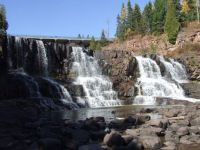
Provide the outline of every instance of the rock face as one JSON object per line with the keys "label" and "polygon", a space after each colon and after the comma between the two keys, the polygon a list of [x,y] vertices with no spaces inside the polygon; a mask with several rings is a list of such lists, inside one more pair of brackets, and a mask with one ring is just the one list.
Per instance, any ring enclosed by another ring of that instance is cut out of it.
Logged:
{"label": "rock face", "polygon": [[191,82],[193,83],[186,83],[182,84],[182,86],[185,91],[187,96],[190,97],[198,99],[200,99],[200,83],[196,82]]}
{"label": "rock face", "polygon": [[22,38],[10,36],[8,36],[7,60],[8,62],[9,69],[17,69],[22,68],[28,73],[32,75],[42,75],[42,70],[40,70],[40,66],[43,65],[43,64],[45,60],[47,64],[46,68],[49,73],[50,74],[55,75],[59,73],[60,74],[65,74],[69,73],[69,69],[71,64],[71,54],[72,50],[71,45],[73,44],[70,44],[66,41],[50,41],[42,40],[44,41],[34,39]]}
{"label": "rock face", "polygon": [[136,77],[138,76],[137,66],[137,62],[132,52],[124,51],[117,51],[113,50],[111,51],[95,51],[94,55],[98,60],[99,58],[99,63],[102,68],[102,71],[104,74],[109,76],[113,83],[114,89],[119,92],[118,93],[119,98],[128,100],[134,97],[135,95],[136,90],[133,86],[136,81]]}

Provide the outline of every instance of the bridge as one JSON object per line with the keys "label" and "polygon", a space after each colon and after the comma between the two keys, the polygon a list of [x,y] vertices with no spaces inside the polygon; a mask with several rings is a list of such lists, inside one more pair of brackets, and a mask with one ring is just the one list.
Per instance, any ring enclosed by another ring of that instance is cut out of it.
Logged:
{"label": "bridge", "polygon": [[[91,39],[92,38],[79,38],[75,37],[59,36],[49,36],[33,35],[12,35],[14,34],[10,35],[10,34],[8,35],[17,37],[30,39],[41,40],[47,42],[52,42],[65,43],[69,44],[70,43],[74,43],[79,45],[83,45],[87,47],[89,46]],[[109,38],[108,41],[111,42],[115,39],[113,38]],[[100,41],[100,38],[95,38],[96,41]]]}

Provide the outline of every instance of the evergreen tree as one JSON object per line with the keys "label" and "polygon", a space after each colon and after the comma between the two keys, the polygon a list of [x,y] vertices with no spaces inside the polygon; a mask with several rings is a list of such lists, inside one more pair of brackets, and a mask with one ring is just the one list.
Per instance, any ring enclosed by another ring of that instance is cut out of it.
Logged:
{"label": "evergreen tree", "polygon": [[134,23],[134,28],[136,32],[140,32],[141,30],[141,26],[142,16],[140,8],[138,4],[135,4],[134,11],[133,9]]}
{"label": "evergreen tree", "polygon": [[0,5],[0,34],[5,34],[7,29],[8,29],[8,24],[6,18],[6,11],[4,5]]}
{"label": "evergreen tree", "polygon": [[81,39],[81,35],[79,33],[77,37],[79,39]]}
{"label": "evergreen tree", "polygon": [[179,30],[180,24],[177,19],[176,14],[176,8],[173,0],[168,0],[167,11],[165,26],[164,25],[165,33],[167,34],[169,42],[173,44],[175,44],[177,35]]}
{"label": "evergreen tree", "polygon": [[103,30],[102,30],[100,42],[101,46],[105,46],[107,43],[107,39],[105,35],[105,31]]}
{"label": "evergreen tree", "polygon": [[143,16],[145,29],[146,32],[152,32],[152,16],[153,12],[152,7],[153,7],[151,2],[149,2],[145,7],[143,12]]}
{"label": "evergreen tree", "polygon": [[117,30],[116,34],[117,38],[121,40],[121,41],[125,40],[125,35],[127,30],[126,19],[127,11],[126,13],[126,8],[124,4],[123,2],[121,10],[121,14],[119,16],[118,14],[117,21]]}
{"label": "evergreen tree", "polygon": [[90,42],[90,44],[89,48],[92,50],[96,50],[96,46],[97,44],[93,35]]}
{"label": "evergreen tree", "polygon": [[181,5],[180,0],[173,0],[175,5],[176,13],[176,17],[180,22],[181,20],[180,21],[181,18]]}
{"label": "evergreen tree", "polygon": [[134,29],[134,18],[133,11],[131,3],[131,1],[129,0],[127,6],[127,28],[131,30],[132,32]]}
{"label": "evergreen tree", "polygon": [[164,32],[164,27],[166,15],[166,11],[167,1],[165,0],[155,0],[154,5],[153,15],[152,30],[154,33],[159,34]]}

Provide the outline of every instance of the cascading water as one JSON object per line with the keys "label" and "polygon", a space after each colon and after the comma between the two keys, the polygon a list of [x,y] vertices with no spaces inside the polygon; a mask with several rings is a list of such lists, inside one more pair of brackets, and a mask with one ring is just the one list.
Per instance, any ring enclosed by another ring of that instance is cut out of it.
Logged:
{"label": "cascading water", "polygon": [[59,98],[61,102],[65,105],[66,105],[72,109],[74,109],[78,108],[78,105],[74,103],[71,96],[66,88],[62,85],[49,78],[44,78],[42,79],[46,81],[50,84],[51,84],[52,87],[53,85],[54,93],[51,93],[51,97],[54,98]]}
{"label": "cascading water", "polygon": [[169,61],[166,61],[163,56],[159,56],[161,63],[164,65],[165,69],[165,73],[167,77],[173,79],[178,82],[180,83],[181,82],[186,82],[187,80],[187,75],[185,67],[181,64],[172,59],[169,59]]}
{"label": "cascading water", "polygon": [[37,48],[38,52],[37,59],[38,63],[39,71],[42,75],[47,76],[48,74],[48,60],[45,47],[43,41],[39,40],[36,40]]}
{"label": "cascading water", "polygon": [[[160,69],[158,65],[155,61],[150,58],[146,58],[141,56],[137,56],[139,57],[136,57],[138,64],[139,68],[140,76],[137,80],[137,82],[136,86],[139,90],[138,95],[135,99],[135,103],[147,105],[154,105],[155,103],[155,98],[157,97],[161,97],[180,98],[184,98],[184,92],[180,85],[175,81],[170,78],[162,77]],[[168,63],[170,62],[165,62],[165,64],[167,67],[166,71],[167,69],[170,73],[170,70],[169,69],[173,68],[172,70],[175,72],[171,72],[171,75],[177,78],[179,78],[176,76],[178,76],[176,71],[180,71],[172,67],[172,64]],[[164,61],[164,60],[165,59],[161,60]]]}
{"label": "cascading water", "polygon": [[82,85],[84,90],[86,94],[86,96],[85,100],[88,105],[93,108],[100,107],[106,107],[120,105],[120,103],[117,97],[117,93],[116,92],[112,90],[112,82],[109,81],[109,79],[102,75],[102,73],[97,61],[92,57],[89,56],[83,52],[83,48],[79,47],[73,47],[73,52],[72,54],[74,58],[73,68],[72,69],[77,75],[78,76],[75,82],[75,84],[77,84]]}

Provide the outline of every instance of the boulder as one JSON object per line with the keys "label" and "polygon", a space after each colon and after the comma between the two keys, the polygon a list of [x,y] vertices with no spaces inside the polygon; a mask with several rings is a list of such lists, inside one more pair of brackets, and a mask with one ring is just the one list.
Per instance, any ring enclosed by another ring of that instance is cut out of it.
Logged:
{"label": "boulder", "polygon": [[162,146],[160,138],[156,136],[140,136],[139,139],[143,145],[145,149],[156,149],[154,150],[159,149],[162,147]]}
{"label": "boulder", "polygon": [[109,134],[105,134],[107,135],[104,137],[103,143],[110,147],[115,146],[123,146],[125,143],[125,141],[119,133],[113,131]]}
{"label": "boulder", "polygon": [[102,145],[96,144],[87,144],[89,145],[84,145],[78,148],[78,150],[102,150],[104,149],[100,146]]}
{"label": "boulder", "polygon": [[61,150],[62,147],[61,142],[60,140],[52,138],[47,138],[43,139],[40,139],[38,143],[38,145],[39,149],[44,150],[56,150],[54,149],[58,150]]}
{"label": "boulder", "polygon": [[181,137],[182,136],[188,135],[189,134],[189,130],[188,127],[181,127],[177,130],[176,134]]}

